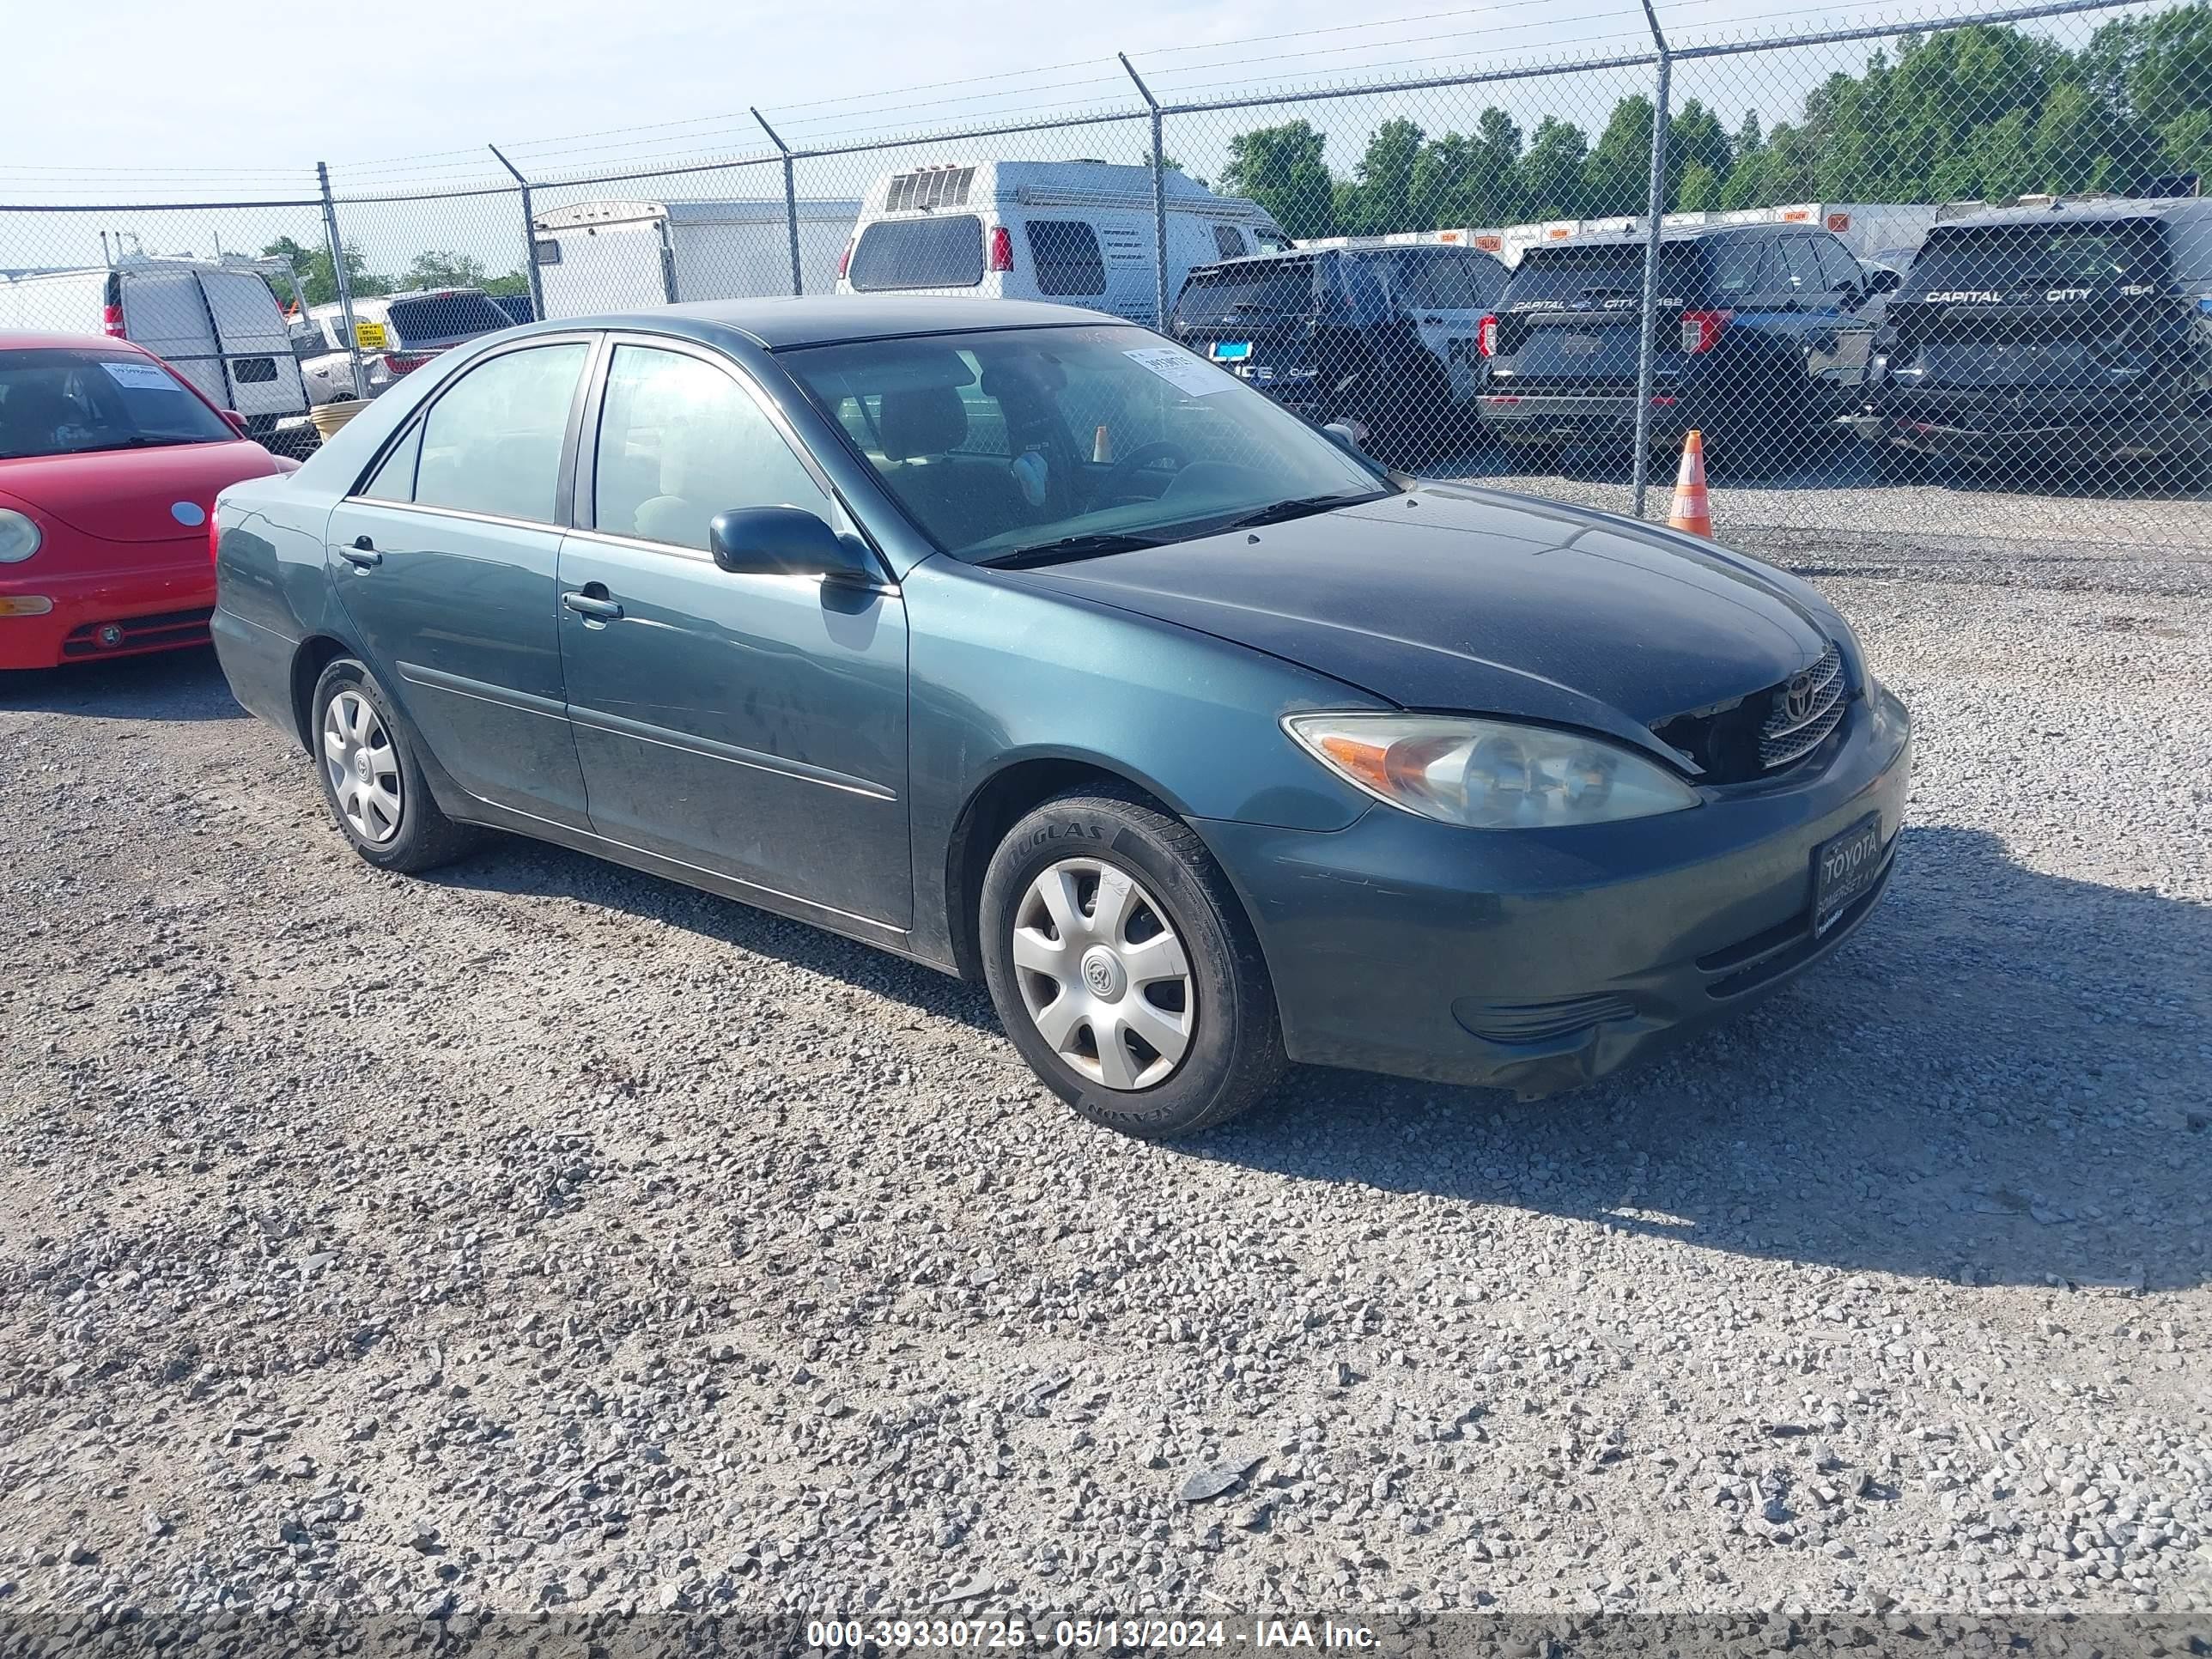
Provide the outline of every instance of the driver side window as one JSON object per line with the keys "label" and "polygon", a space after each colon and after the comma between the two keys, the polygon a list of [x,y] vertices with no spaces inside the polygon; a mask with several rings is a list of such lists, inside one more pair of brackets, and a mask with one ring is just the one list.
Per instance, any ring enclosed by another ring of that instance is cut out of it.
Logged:
{"label": "driver side window", "polygon": [[687,354],[624,344],[613,351],[600,416],[592,488],[592,525],[605,532],[688,549],[705,550],[713,517],[733,507],[791,505],[816,514],[835,526],[841,523],[836,509],[746,390],[720,368]]}

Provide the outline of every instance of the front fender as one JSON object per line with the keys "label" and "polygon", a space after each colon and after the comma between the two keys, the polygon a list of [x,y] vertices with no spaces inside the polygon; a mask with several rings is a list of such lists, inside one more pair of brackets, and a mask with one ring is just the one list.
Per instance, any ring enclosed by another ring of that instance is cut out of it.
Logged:
{"label": "front fender", "polygon": [[1362,815],[1367,800],[1300,751],[1279,726],[1282,714],[1304,708],[1389,706],[1334,678],[1255,650],[1085,599],[1019,586],[984,569],[939,556],[915,567],[903,585],[910,626],[909,772],[916,945],[925,954],[950,956],[948,849],[970,801],[1007,769],[1040,760],[1091,765],[1135,782],[1181,816],[1323,831],[1342,829]]}

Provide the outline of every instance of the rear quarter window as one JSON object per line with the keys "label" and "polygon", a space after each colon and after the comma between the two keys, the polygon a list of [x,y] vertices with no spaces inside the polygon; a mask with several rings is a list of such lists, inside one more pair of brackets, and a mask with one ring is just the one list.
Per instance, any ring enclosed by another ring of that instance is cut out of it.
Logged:
{"label": "rear quarter window", "polygon": [[847,277],[852,287],[860,292],[977,286],[983,276],[982,227],[978,216],[969,215],[899,221],[878,221],[861,232]]}
{"label": "rear quarter window", "polygon": [[1770,239],[1725,239],[1706,245],[1704,255],[1708,283],[1715,301],[1724,307],[1787,285],[1787,276],[1778,245]]}

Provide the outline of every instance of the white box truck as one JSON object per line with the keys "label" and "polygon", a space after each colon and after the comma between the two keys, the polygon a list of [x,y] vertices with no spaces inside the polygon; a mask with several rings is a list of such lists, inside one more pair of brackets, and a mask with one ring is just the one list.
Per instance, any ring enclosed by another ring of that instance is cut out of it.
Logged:
{"label": "white box truck", "polygon": [[[665,303],[789,295],[792,291],[790,241],[785,201],[780,198],[695,201],[596,200],[547,210],[533,216],[534,247],[547,318],[560,319]],[[859,212],[856,201],[801,198],[797,204],[800,276],[805,294],[829,294],[835,287],[840,259]]]}

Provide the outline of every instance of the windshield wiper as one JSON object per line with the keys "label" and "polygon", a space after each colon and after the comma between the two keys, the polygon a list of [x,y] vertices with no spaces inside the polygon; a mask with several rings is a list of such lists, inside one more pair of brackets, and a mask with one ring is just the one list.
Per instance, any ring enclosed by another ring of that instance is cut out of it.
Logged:
{"label": "windshield wiper", "polygon": [[1042,544],[1016,549],[1007,553],[982,560],[978,562],[992,568],[1017,568],[1151,548],[1162,544],[1158,538],[1115,532],[1079,534]]}
{"label": "windshield wiper", "polygon": [[1220,523],[1216,532],[1257,527],[1378,499],[1389,490],[1361,494],[1334,493],[1297,498],[1274,502]]}

